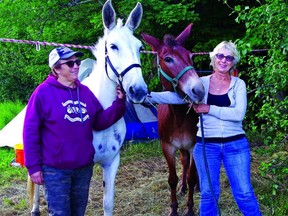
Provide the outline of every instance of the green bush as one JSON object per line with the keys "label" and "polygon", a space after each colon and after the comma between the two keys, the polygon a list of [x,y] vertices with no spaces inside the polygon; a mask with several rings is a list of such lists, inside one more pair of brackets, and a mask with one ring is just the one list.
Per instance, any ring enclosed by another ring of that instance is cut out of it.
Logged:
{"label": "green bush", "polygon": [[[248,88],[249,104],[245,121],[245,128],[248,133],[255,136],[261,139],[262,146],[258,150],[258,154],[262,154],[267,159],[260,162],[259,169],[261,173],[269,182],[267,190],[261,192],[260,199],[272,209],[273,215],[287,215],[288,211],[288,206],[284,194],[287,195],[288,165],[287,157],[288,153],[287,143],[288,137],[288,78],[287,74],[288,68],[288,59],[287,55],[288,45],[288,33],[287,29],[288,21],[288,16],[287,3],[283,0],[268,0],[262,4],[259,3],[258,7],[238,6],[234,8],[238,15],[236,21],[245,23],[246,29],[246,34],[244,38],[236,42],[242,55],[242,63],[246,65],[247,70],[244,74]],[[253,52],[253,55],[248,55],[253,50],[267,48],[267,53],[262,54]]]}

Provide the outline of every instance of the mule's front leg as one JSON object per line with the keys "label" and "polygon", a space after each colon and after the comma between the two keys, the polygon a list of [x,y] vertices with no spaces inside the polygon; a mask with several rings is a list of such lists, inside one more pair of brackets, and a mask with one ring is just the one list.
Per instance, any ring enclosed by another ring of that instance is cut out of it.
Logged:
{"label": "mule's front leg", "polygon": [[103,200],[104,216],[113,216],[114,202],[114,192],[115,180],[120,161],[120,151],[119,151],[112,161],[107,161],[105,164],[101,165],[103,170],[103,179],[104,195]]}
{"label": "mule's front leg", "polygon": [[189,169],[190,163],[190,155],[188,151],[183,149],[181,149],[180,152],[180,158],[182,165],[182,175],[180,184],[179,193],[182,197],[183,196],[187,193],[187,182],[188,174],[187,174]]}
{"label": "mule's front leg", "polygon": [[170,216],[178,216],[178,211],[177,213],[178,205],[178,204],[176,192],[178,181],[178,177],[176,171],[175,152],[176,150],[171,146],[168,143],[161,141],[162,146],[162,150],[167,163],[168,164],[169,172],[168,182],[170,186],[170,210]]}
{"label": "mule's front leg", "polygon": [[189,188],[187,204],[187,209],[185,213],[185,216],[193,216],[195,215],[193,210],[194,204],[193,195],[194,197],[194,192],[195,188],[198,183],[198,178],[197,171],[193,157],[192,153],[191,155],[191,160],[189,169],[188,173],[188,177],[187,180]]}

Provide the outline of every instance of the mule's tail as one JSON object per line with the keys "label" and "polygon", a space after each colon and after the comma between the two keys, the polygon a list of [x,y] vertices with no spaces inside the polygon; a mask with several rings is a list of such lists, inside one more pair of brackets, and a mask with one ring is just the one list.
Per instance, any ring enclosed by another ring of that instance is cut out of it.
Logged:
{"label": "mule's tail", "polygon": [[29,204],[31,210],[32,209],[34,200],[35,185],[32,181],[29,175],[28,174],[27,181],[27,192],[29,200]]}

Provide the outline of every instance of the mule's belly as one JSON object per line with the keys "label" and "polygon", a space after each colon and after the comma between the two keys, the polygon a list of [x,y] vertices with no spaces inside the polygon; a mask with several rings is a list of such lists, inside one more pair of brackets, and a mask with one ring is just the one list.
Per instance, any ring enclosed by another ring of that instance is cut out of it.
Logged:
{"label": "mule's belly", "polygon": [[159,137],[161,142],[164,142],[170,145],[174,146],[174,148],[179,149],[184,149],[190,151],[194,147],[196,140],[196,132],[192,130],[181,130],[181,128],[170,128],[173,130],[166,130],[160,127],[159,128],[159,134],[161,134]]}
{"label": "mule's belly", "polygon": [[175,148],[180,149],[184,149],[188,151],[191,151],[189,150],[193,149],[195,143],[193,137],[192,138],[190,134],[181,134],[181,136],[172,134],[170,137],[170,142]]}
{"label": "mule's belly", "polygon": [[123,118],[110,127],[104,130],[100,131],[93,131],[93,143],[95,151],[94,160],[95,163],[98,163],[102,165],[109,164],[119,152],[122,146],[125,136],[126,132],[126,128],[125,123]]}

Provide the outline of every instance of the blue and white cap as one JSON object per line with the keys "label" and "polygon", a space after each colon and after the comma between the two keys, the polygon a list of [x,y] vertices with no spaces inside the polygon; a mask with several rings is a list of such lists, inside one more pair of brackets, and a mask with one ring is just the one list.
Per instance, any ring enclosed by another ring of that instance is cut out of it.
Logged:
{"label": "blue and white cap", "polygon": [[56,63],[60,60],[65,59],[67,59],[75,55],[78,57],[80,57],[84,55],[82,52],[76,52],[67,47],[59,47],[52,50],[49,55],[49,67],[52,68],[53,68]]}

